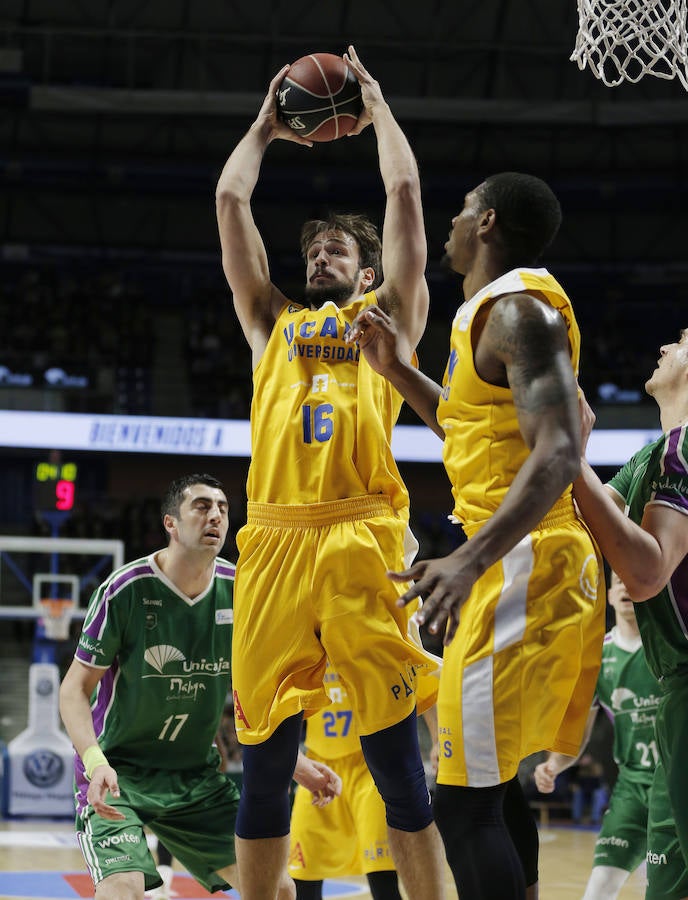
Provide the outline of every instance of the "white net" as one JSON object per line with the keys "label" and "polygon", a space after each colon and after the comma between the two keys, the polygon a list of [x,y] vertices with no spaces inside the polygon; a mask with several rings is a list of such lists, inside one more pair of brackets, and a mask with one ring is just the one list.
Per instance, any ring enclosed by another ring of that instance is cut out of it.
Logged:
{"label": "white net", "polygon": [[581,70],[587,65],[598,79],[609,87],[619,86],[623,81],[636,82],[647,74],[666,79],[678,78],[688,91],[688,50],[686,32],[686,0],[578,0],[579,28],[574,51],[570,59],[576,62]]}
{"label": "white net", "polygon": [[43,598],[39,601],[46,638],[53,640],[66,640],[69,636],[70,624],[74,602],[69,599],[49,599]]}

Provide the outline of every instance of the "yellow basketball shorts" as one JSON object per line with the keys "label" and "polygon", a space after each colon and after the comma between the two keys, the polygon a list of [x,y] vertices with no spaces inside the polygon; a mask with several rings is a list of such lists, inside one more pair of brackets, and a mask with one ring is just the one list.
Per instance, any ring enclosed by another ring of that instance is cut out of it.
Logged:
{"label": "yellow basketball shorts", "polygon": [[396,724],[411,714],[416,704],[417,675],[436,669],[436,661],[407,636],[408,610],[396,608],[396,601],[406,588],[389,580],[387,570],[403,570],[405,519],[394,511],[386,497],[366,496],[354,499],[296,507],[248,503],[248,521],[236,537],[239,549],[234,598],[233,671],[234,705],[238,739],[242,744],[256,744],[266,740],[283,720],[304,710],[307,715],[330,703],[323,682],[327,657],[343,682],[361,734],[369,734]]}
{"label": "yellow basketball shorts", "polygon": [[342,795],[323,808],[312,806],[310,792],[301,787],[297,788],[292,810],[289,873],[293,878],[303,880],[318,880],[341,876],[362,875],[372,872],[394,870],[394,865],[388,843],[384,804],[371,776],[361,752],[334,759],[324,759],[309,752],[309,757],[327,764],[341,776],[343,786]]}
{"label": "yellow basketball shorts", "polygon": [[571,514],[552,514],[479,579],[462,609],[457,634],[445,651],[438,702],[439,736],[439,784],[485,787],[505,782],[516,775],[520,760],[532,753],[546,749],[577,756],[599,671],[605,622],[605,590],[599,553],[585,526]]}

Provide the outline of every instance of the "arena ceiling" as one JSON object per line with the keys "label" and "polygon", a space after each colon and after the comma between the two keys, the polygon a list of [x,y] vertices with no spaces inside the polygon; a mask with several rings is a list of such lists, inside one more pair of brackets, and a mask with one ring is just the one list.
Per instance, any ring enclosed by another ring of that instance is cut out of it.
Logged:
{"label": "arena ceiling", "polygon": [[[679,82],[651,78],[609,89],[569,60],[579,27],[576,0],[344,0],[337,2],[253,0],[4,0],[0,17],[0,222],[5,258],[57,247],[92,253],[144,253],[170,259],[217,256],[213,193],[220,167],[255,115],[271,77],[284,63],[316,49],[340,53],[353,42],[364,63],[379,80],[416,153],[421,170],[431,259],[437,256],[464,193],[491,172],[508,169],[528,170],[549,180],[560,195],[566,220],[552,253],[565,268],[652,271],[655,283],[685,281],[688,192],[688,94]],[[366,210],[379,219],[382,205],[374,137],[368,129],[362,136],[306,149],[280,142],[269,148],[255,200],[255,213],[277,265],[299,267],[295,236],[302,219],[333,209]]]}

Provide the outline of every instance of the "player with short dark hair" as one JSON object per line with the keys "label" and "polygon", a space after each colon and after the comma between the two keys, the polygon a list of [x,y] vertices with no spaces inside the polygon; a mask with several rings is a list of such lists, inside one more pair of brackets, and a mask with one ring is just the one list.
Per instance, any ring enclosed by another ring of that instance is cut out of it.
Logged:
{"label": "player with short dark hair", "polygon": [[357,342],[373,368],[384,374],[444,442],[444,463],[455,497],[454,513],[469,539],[446,557],[421,561],[391,576],[396,582],[414,581],[399,602],[425,601],[417,618],[436,634],[447,627],[438,705],[440,755],[434,809],[459,894],[472,900],[515,900],[537,891],[538,835],[516,774],[520,761],[537,750],[550,748],[575,755],[580,743],[599,668],[604,625],[604,599],[600,555],[572,503],[571,482],[580,469],[580,425],[576,386],[580,337],[572,305],[562,286],[537,261],[557,233],[561,216],[556,196],[541,179],[520,172],[491,176],[466,195],[462,210],[454,217],[443,261],[463,277],[464,301],[453,318],[449,357],[442,387],[413,368],[398,350],[395,324],[384,310],[374,307],[360,313],[347,340]]}
{"label": "player with short dark hair", "polygon": [[[224,491],[222,484],[216,477],[205,473],[201,474],[192,473],[178,477],[169,484],[162,498],[160,505],[160,513],[163,524],[166,516],[178,517],[183,503],[188,498],[187,493],[188,489],[195,485],[200,484],[215,490]],[[167,539],[170,540],[170,533],[167,531]]]}
{"label": "player with short dark hair", "polygon": [[[163,499],[163,526],[169,538],[167,547],[117,569],[96,589],[90,601],[75,657],[60,687],[60,712],[75,749],[76,834],[94,884],[96,900],[142,900],[145,891],[163,884],[146,842],[144,825],[150,828],[178,860],[209,892],[238,884],[234,847],[234,828],[239,794],[230,776],[217,770],[221,760],[214,740],[231,681],[234,566],[218,556],[227,536],[229,506],[222,484],[212,476],[197,473],[172,482]],[[300,757],[298,777],[309,787],[331,797],[334,772]],[[279,900],[291,900],[295,889],[285,870],[280,881]]]}
{"label": "player with short dark hair", "polygon": [[483,208],[493,208],[498,211],[502,239],[500,249],[506,269],[536,264],[559,230],[562,218],[560,204],[548,185],[540,179],[524,173],[502,172],[488,177],[476,190]]}
{"label": "player with short dark hair", "polygon": [[[353,238],[358,248],[359,256],[359,265],[361,269],[371,268],[375,274],[370,286],[373,290],[383,281],[382,262],[382,243],[377,229],[367,216],[353,214],[331,213],[326,220],[310,220],[302,226],[300,242],[303,260],[308,264],[309,254],[313,252],[315,239],[320,234],[330,232],[342,232]],[[309,283],[305,287],[305,298],[316,304],[321,299],[322,289]]]}

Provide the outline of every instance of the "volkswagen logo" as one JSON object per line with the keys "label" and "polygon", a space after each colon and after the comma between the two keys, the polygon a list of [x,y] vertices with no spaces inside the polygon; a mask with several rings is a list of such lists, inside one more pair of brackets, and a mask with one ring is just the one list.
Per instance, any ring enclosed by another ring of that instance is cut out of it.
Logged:
{"label": "volkswagen logo", "polygon": [[50,787],[58,783],[64,774],[64,763],[60,756],[49,750],[40,749],[33,752],[25,757],[23,765],[23,772],[28,781],[36,787],[43,788]]}

